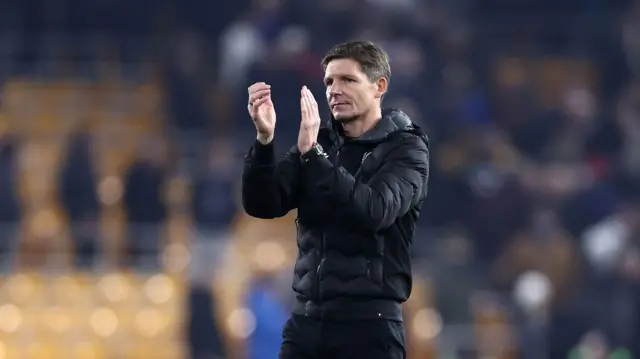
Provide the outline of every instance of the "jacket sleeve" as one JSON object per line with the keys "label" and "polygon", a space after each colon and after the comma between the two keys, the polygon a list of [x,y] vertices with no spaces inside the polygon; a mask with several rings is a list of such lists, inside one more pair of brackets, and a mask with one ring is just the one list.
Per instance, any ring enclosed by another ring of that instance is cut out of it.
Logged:
{"label": "jacket sleeve", "polygon": [[295,147],[290,150],[282,161],[276,161],[273,143],[263,145],[257,141],[245,157],[242,179],[242,203],[245,210],[250,216],[265,219],[270,219],[284,216],[292,209],[297,207],[300,171],[300,164],[299,153]]}
{"label": "jacket sleeve", "polygon": [[315,181],[315,190],[330,199],[337,210],[342,209],[341,213],[353,218],[366,228],[374,231],[378,231],[390,227],[396,219],[404,215],[425,197],[428,183],[429,169],[429,151],[427,146],[418,136],[412,136],[398,145],[388,153],[381,167],[368,183],[356,183],[356,179],[342,167],[333,165],[328,159],[321,156],[316,156],[310,159],[305,165],[306,176],[310,179]]}

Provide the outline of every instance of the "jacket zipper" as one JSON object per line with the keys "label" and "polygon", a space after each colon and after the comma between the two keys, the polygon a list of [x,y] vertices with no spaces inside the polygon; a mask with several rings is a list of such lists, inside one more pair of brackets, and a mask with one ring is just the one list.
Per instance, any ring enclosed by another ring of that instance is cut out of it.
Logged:
{"label": "jacket zipper", "polygon": [[341,151],[342,147],[341,145],[337,150],[334,158],[333,161],[334,166],[340,165],[339,164],[339,155]]}

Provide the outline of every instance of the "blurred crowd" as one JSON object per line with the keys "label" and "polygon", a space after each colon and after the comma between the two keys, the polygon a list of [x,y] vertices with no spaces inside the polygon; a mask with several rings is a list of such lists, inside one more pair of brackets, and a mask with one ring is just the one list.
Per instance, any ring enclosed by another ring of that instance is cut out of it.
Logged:
{"label": "blurred crowd", "polygon": [[[445,326],[472,323],[475,305],[496,307],[508,314],[518,358],[640,358],[640,65],[640,3],[622,0],[325,0],[239,0],[223,3],[195,1],[63,1],[3,1],[0,17],[0,75],[4,81],[17,78],[97,80],[114,77],[126,82],[153,82],[162,87],[163,118],[157,120],[169,149],[151,140],[141,144],[140,159],[126,171],[123,201],[129,223],[130,256],[136,268],[157,270],[161,226],[167,215],[161,189],[169,175],[180,172],[191,178],[190,212],[194,223],[193,251],[203,264],[193,282],[206,282],[220,244],[230,240],[233,221],[239,214],[237,188],[243,155],[256,133],[246,113],[246,88],[255,81],[270,83],[278,117],[275,143],[282,152],[296,140],[299,123],[299,88],[306,84],[319,100],[323,95],[321,57],[333,44],[350,39],[367,39],[382,45],[391,57],[392,76],[385,106],[401,108],[427,131],[432,142],[430,190],[415,243],[415,271],[433,286],[435,308]],[[61,174],[59,198],[72,224],[78,267],[95,266],[97,228],[76,223],[94,223],[100,208],[88,138],[77,136]],[[288,313],[285,300],[290,290],[287,282],[258,276],[246,299],[257,321],[250,341],[252,358],[276,358],[280,336],[279,330]],[[0,221],[7,224],[0,243],[4,265],[11,263],[21,212],[15,183],[16,144],[4,137],[0,154]],[[192,304],[203,312],[192,311],[192,346],[223,357],[223,343],[202,334],[218,330],[198,313],[210,311],[209,289],[192,293]],[[441,352],[454,358],[478,358],[477,349],[445,344]],[[169,163],[159,164],[158,153],[171,151]]]}

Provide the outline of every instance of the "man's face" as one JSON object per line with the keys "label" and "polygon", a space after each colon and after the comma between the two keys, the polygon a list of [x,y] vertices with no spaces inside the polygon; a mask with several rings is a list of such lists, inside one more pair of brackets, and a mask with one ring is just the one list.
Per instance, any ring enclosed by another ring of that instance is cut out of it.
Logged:
{"label": "man's face", "polygon": [[325,72],[324,82],[326,87],[326,92],[327,100],[334,118],[339,121],[346,121],[360,116],[375,106],[379,106],[379,101],[385,88],[386,82],[385,78],[372,83],[362,71],[358,62],[351,59],[335,59],[328,63]]}

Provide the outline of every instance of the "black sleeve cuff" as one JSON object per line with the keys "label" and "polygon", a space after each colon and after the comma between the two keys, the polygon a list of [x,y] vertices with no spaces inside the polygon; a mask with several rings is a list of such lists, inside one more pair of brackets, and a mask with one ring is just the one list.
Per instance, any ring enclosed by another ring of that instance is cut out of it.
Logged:
{"label": "black sleeve cuff", "polygon": [[313,161],[317,158],[323,158],[324,156],[312,150],[304,154],[302,154],[300,155],[300,159],[303,164],[307,164],[308,162]]}
{"label": "black sleeve cuff", "polygon": [[267,162],[275,160],[275,150],[273,141],[265,145],[256,140],[254,144],[245,158],[246,159],[253,159],[259,162]]}

